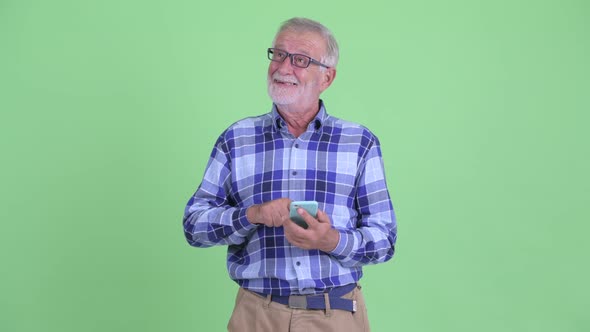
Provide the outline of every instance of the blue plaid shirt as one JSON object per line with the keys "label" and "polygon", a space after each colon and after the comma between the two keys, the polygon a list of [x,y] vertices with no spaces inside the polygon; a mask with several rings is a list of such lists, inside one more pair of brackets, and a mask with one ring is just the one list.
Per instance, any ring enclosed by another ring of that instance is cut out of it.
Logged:
{"label": "blue plaid shirt", "polygon": [[[227,267],[231,278],[244,288],[261,293],[280,295],[322,293],[325,289],[357,282],[361,278],[363,265],[385,262],[393,256],[397,230],[395,216],[386,183],[379,141],[369,130],[359,125],[330,116],[320,101],[320,110],[305,132],[297,138],[290,134],[286,124],[274,106],[270,113],[241,120],[233,124],[220,135],[213,149],[201,184],[186,206],[183,222],[185,235],[190,245],[200,247],[228,244]],[[313,200],[319,202],[319,209],[325,211],[340,234],[339,244],[332,252],[301,249],[289,243],[285,238],[283,228],[250,224],[246,217],[247,207],[284,197],[294,200]]]}

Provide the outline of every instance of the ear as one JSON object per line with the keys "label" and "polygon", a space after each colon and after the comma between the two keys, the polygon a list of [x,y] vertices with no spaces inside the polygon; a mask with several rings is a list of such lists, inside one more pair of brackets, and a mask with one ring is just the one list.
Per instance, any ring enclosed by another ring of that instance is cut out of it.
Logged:
{"label": "ear", "polygon": [[320,84],[321,92],[325,90],[331,85],[334,80],[336,76],[336,69],[332,67],[328,68],[326,68],[322,73],[321,72],[322,76]]}

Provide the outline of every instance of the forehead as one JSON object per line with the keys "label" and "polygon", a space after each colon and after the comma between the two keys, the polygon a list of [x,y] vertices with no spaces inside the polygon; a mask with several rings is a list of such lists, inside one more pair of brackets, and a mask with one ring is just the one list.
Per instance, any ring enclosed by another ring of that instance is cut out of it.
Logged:
{"label": "forehead", "polygon": [[274,47],[284,49],[289,52],[304,53],[302,54],[317,55],[324,54],[325,50],[325,42],[320,34],[308,31],[304,32],[299,32],[291,30],[286,30],[277,35]]}

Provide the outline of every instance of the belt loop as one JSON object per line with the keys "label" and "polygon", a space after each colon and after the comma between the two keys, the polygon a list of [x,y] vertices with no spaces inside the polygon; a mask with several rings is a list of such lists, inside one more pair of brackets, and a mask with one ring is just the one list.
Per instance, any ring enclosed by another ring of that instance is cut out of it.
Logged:
{"label": "belt loop", "polygon": [[270,294],[268,294],[263,304],[263,308],[266,309],[268,309],[271,301],[272,301],[272,295]]}
{"label": "belt loop", "polygon": [[332,311],[331,308],[329,295],[328,293],[324,293],[325,309],[325,313],[326,317],[330,317],[332,315]]}

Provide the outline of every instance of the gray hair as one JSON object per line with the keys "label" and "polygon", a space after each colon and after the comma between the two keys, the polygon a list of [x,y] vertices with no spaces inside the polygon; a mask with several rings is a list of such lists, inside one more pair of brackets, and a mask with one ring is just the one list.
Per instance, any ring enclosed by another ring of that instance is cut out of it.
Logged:
{"label": "gray hair", "polygon": [[316,21],[307,18],[295,17],[283,22],[273,40],[273,46],[275,45],[276,39],[279,34],[287,30],[298,32],[312,32],[320,34],[322,36],[326,43],[327,54],[320,59],[321,62],[330,67],[336,67],[339,57],[339,48],[336,39],[330,30],[320,23]]}

